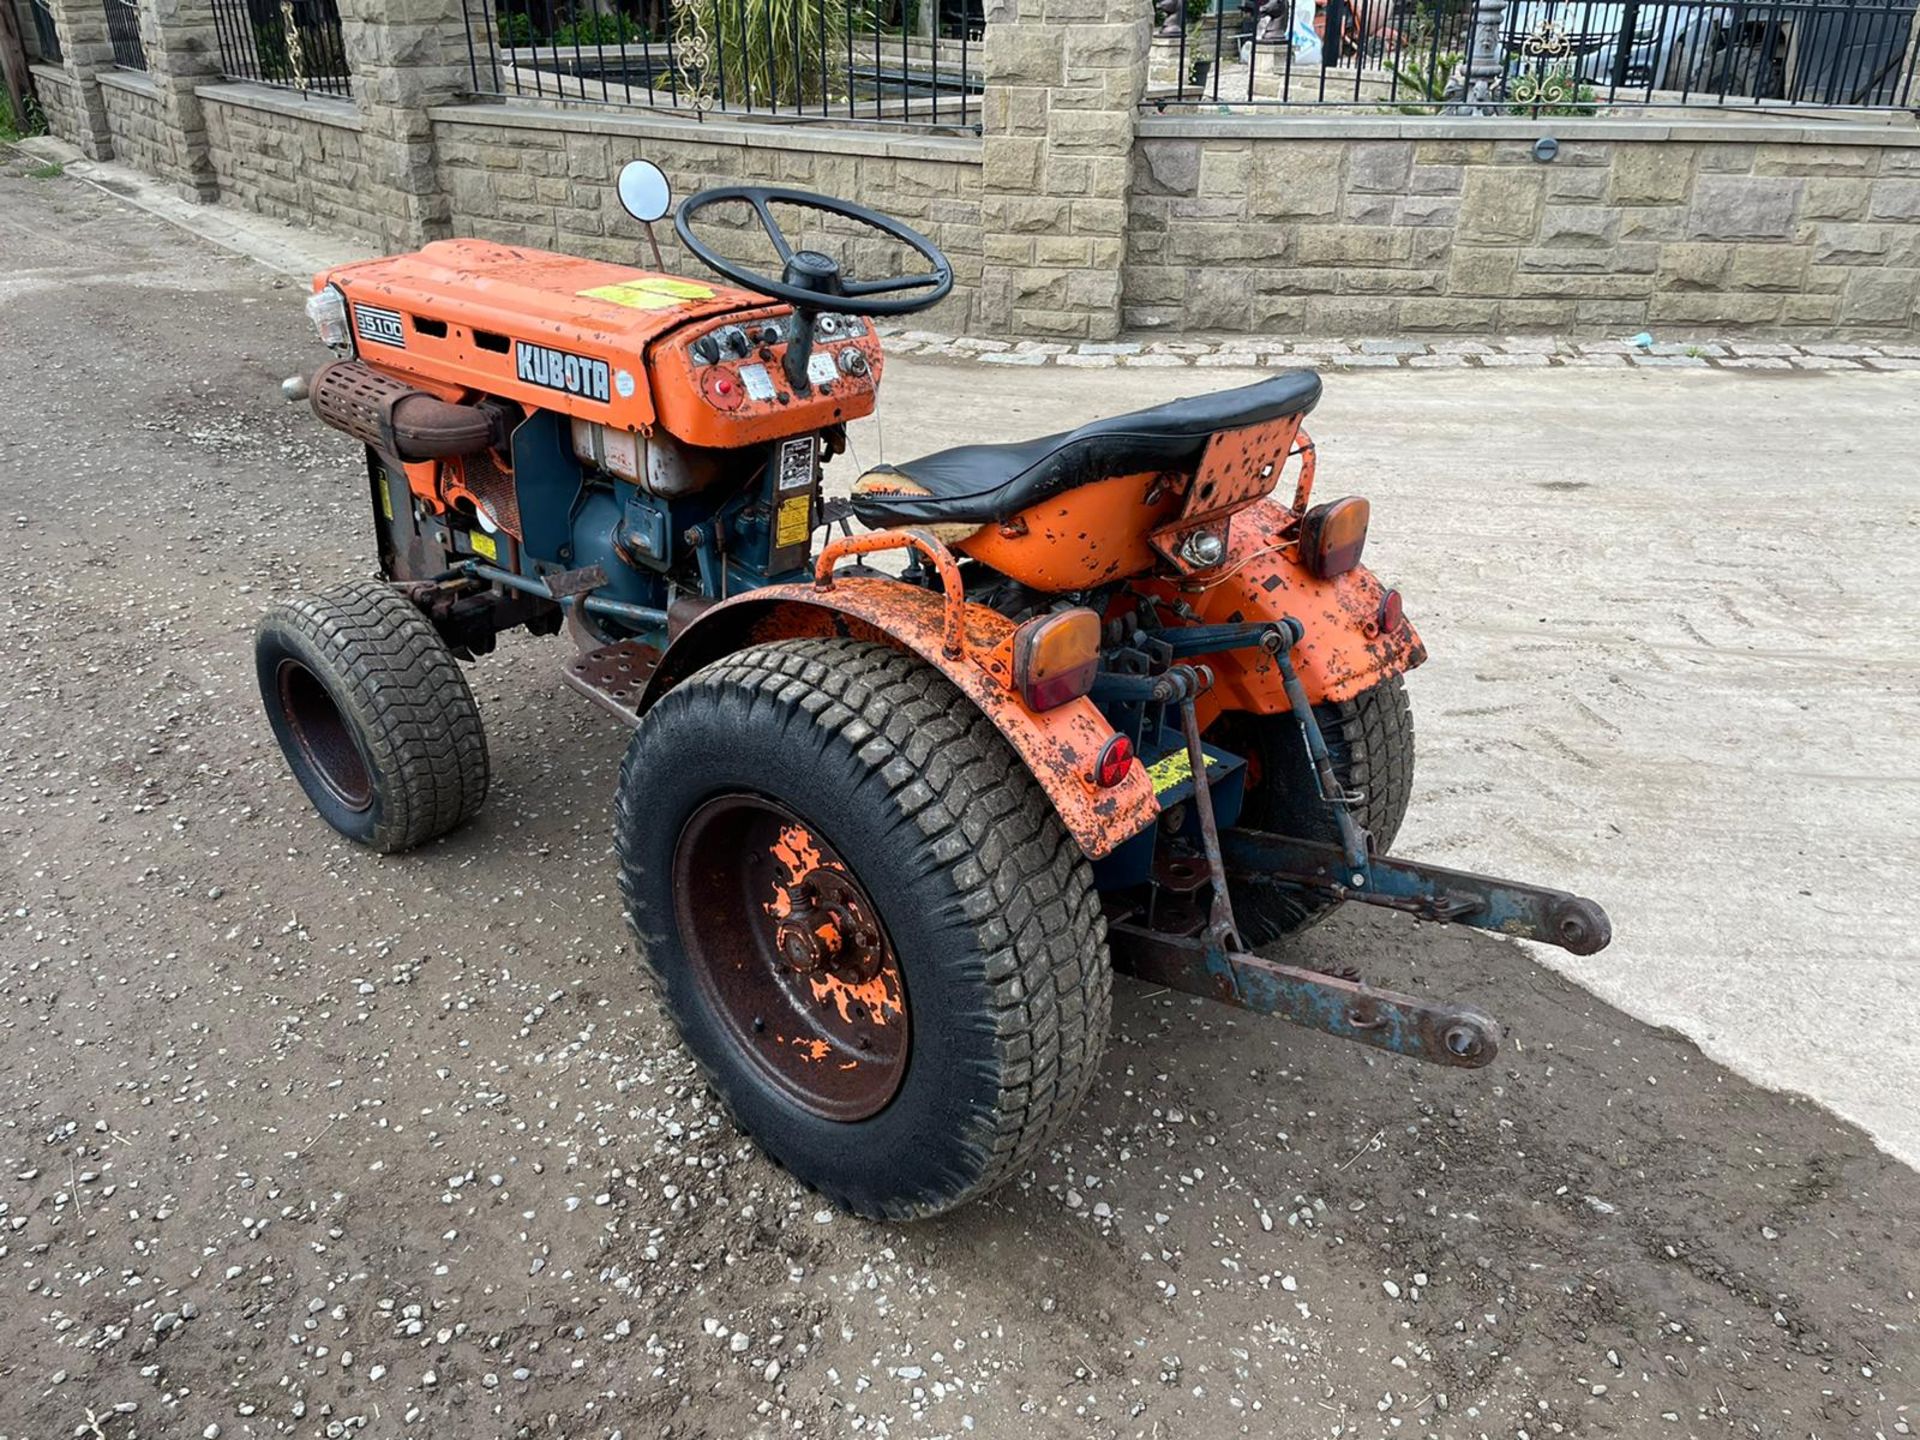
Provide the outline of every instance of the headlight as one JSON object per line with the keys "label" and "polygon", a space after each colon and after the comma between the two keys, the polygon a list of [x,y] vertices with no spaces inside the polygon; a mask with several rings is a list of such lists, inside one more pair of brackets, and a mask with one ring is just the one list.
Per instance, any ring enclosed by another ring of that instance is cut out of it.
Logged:
{"label": "headlight", "polygon": [[330,285],[309,296],[305,303],[305,312],[315,327],[321,341],[331,349],[343,353],[350,348],[351,338],[347,308],[343,295],[336,287]]}

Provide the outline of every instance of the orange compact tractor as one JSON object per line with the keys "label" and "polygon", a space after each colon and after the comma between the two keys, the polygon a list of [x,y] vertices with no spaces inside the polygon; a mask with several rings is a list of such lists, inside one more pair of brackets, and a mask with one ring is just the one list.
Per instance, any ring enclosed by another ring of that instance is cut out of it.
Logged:
{"label": "orange compact tractor", "polygon": [[[257,632],[257,678],[292,772],[330,825],[379,851],[398,851],[453,830],[482,804],[490,768],[479,714],[460,667],[513,628],[572,637],[569,683],[633,727],[614,810],[622,893],[645,969],[719,1097],[778,1162],[851,1212],[904,1219],[943,1211],[1021,1172],[1074,1111],[1099,1065],[1113,968],[1414,1058],[1473,1068],[1493,1059],[1500,1030],[1485,1014],[1320,972],[1283,941],[1350,900],[1592,952],[1610,938],[1600,907],[1575,895],[1387,857],[1412,789],[1414,734],[1402,678],[1426,653],[1397,596],[1362,565],[1368,502],[1316,499],[1314,452],[1302,425],[1322,386],[1306,371],[1094,421],[1060,434],[965,446],[867,471],[841,500],[823,496],[822,467],[846,450],[846,425],[874,411],[885,358],[872,318],[923,310],[949,293],[953,271],[934,243],[898,221],[817,193],[737,186],[693,195],[673,219],[680,241],[727,284],[460,239],[320,274],[307,310],[336,358],[286,388],[363,445],[381,578],[273,607]],[[908,273],[860,278],[781,228],[797,214],[813,233],[914,255]],[[621,177],[622,200],[644,222],[668,211],[664,177],[638,161]],[[751,230],[767,273],[729,257]]]}

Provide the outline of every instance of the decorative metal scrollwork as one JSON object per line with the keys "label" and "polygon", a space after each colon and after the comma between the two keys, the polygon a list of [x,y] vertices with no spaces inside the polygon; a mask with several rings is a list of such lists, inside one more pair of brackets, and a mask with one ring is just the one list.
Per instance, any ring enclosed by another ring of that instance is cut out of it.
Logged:
{"label": "decorative metal scrollwork", "polygon": [[1516,105],[1549,107],[1570,105],[1580,100],[1580,83],[1573,69],[1559,62],[1571,52],[1572,44],[1564,26],[1550,18],[1543,18],[1521,41],[1520,50],[1526,61],[1520,73],[1511,77],[1507,89],[1507,98]]}
{"label": "decorative metal scrollwork", "polygon": [[1540,21],[1522,42],[1523,53],[1533,58],[1557,58],[1568,53],[1571,43],[1563,26],[1548,17]]}
{"label": "decorative metal scrollwork", "polygon": [[680,82],[692,100],[693,108],[702,111],[719,108],[719,95],[714,84],[713,39],[707,27],[706,7],[689,5],[677,7],[673,19]]}

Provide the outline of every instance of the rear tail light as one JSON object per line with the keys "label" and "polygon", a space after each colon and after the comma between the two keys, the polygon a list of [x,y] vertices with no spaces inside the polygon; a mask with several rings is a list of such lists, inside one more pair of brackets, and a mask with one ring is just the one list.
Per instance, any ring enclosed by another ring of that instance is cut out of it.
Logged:
{"label": "rear tail light", "polygon": [[1095,783],[1101,788],[1114,788],[1123,782],[1132,769],[1135,753],[1131,740],[1125,735],[1115,734],[1103,747],[1096,761],[1094,772]]}
{"label": "rear tail light", "polygon": [[1022,624],[1013,635],[1013,686],[1032,711],[1050,710],[1089,693],[1098,669],[1101,635],[1101,620],[1092,610],[1075,608],[1032,619]]}
{"label": "rear tail light", "polygon": [[1401,593],[1396,589],[1388,589],[1382,599],[1378,619],[1378,628],[1382,634],[1390,635],[1398,631],[1404,621],[1404,607]]}
{"label": "rear tail light", "polygon": [[1364,546],[1370,517],[1370,505],[1364,498],[1351,497],[1312,507],[1306,512],[1301,525],[1300,552],[1303,564],[1313,574],[1325,580],[1353,569],[1359,563]]}

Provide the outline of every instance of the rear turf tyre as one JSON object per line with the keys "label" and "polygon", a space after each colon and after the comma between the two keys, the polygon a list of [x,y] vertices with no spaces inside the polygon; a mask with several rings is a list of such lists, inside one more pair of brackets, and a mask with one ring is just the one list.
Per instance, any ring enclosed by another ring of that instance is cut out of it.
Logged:
{"label": "rear turf tyre", "polygon": [[[751,647],[702,670],[656,703],[634,735],[620,773],[615,835],[629,923],[666,1012],[722,1102],[773,1159],[842,1208],[869,1218],[912,1219],[944,1212],[1022,1173],[1078,1106],[1094,1075],[1110,1012],[1111,976],[1102,917],[1089,866],[1037,784],[995,728],[932,666],[884,645],[848,640],[796,640]],[[805,926],[786,926],[796,889],[807,907]]]}
{"label": "rear turf tyre", "polygon": [[488,788],[489,763],[482,723],[470,689],[457,663],[427,620],[405,597],[380,580],[362,580],[326,593],[274,605],[260,618],[255,641],[256,669],[263,703],[288,765],[323,819],[343,836],[386,854],[409,849],[453,830],[479,810]]}
{"label": "rear turf tyre", "polygon": [[[1350,700],[1313,708],[1342,786],[1365,797],[1352,814],[1359,825],[1370,832],[1376,852],[1388,853],[1404,818],[1411,794],[1414,763],[1414,726],[1402,676],[1393,675]],[[1339,828],[1319,797],[1298,725],[1289,714],[1266,716],[1237,714],[1225,717],[1210,736],[1249,759],[1253,774],[1239,823],[1250,828],[1337,844]],[[1264,885],[1238,887],[1232,897],[1236,921],[1248,946],[1257,946],[1303,931],[1327,916],[1343,902]]]}

